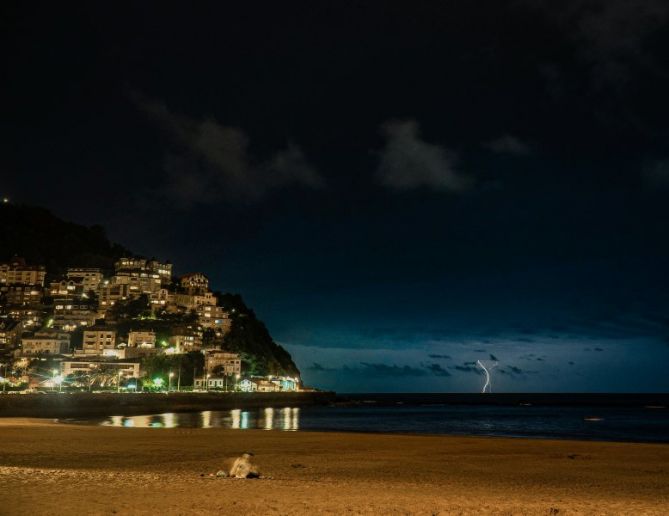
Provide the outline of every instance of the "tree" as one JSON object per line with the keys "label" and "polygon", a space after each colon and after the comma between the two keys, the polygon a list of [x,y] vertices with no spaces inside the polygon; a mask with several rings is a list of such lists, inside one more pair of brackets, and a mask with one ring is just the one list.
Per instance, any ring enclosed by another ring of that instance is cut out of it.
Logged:
{"label": "tree", "polygon": [[112,319],[116,320],[129,319],[137,319],[150,316],[151,315],[149,295],[143,294],[136,298],[124,301],[117,301],[109,311]]}
{"label": "tree", "polygon": [[200,352],[195,351],[184,354],[174,355],[156,355],[144,358],[142,361],[142,369],[146,371],[148,377],[151,379],[158,377],[166,378],[171,371],[178,376],[180,370],[181,385],[193,385],[194,375],[201,375],[204,370],[204,355]]}

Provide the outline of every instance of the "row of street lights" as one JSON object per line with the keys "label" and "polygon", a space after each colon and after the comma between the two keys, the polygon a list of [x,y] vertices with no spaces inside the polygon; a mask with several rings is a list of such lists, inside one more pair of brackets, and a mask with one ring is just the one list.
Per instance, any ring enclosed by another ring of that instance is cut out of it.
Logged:
{"label": "row of street lights", "polygon": [[[63,377],[59,373],[59,369],[52,369],[51,387],[51,391],[55,393],[55,386],[58,385],[58,392],[62,392]],[[168,372],[168,383],[167,392],[172,392],[172,381],[175,375],[173,371]],[[117,393],[121,393],[121,380],[124,372],[119,370],[117,377]],[[154,386],[160,388],[163,384],[163,379],[159,377],[153,379]],[[207,374],[204,383],[205,390],[209,391],[209,379],[211,375]],[[176,391],[180,393],[180,381],[181,377],[180,370],[177,379],[177,384]],[[227,379],[228,375],[225,375],[225,384],[224,389],[227,393]],[[240,375],[236,373],[235,378],[236,379],[235,386],[239,381]],[[7,379],[3,377],[3,391],[6,386]],[[137,385],[135,382],[134,386],[137,391]],[[6,364],[4,364],[5,368],[5,377],[6,375]]]}

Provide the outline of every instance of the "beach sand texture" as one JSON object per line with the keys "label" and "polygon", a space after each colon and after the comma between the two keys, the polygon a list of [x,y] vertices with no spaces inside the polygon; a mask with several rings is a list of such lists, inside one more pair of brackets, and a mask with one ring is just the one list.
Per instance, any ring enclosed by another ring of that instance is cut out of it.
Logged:
{"label": "beach sand texture", "polygon": [[[663,445],[491,438],[426,436],[208,429],[133,429],[55,424],[47,420],[0,419],[0,513],[10,515],[69,514],[505,514],[669,514],[669,446]],[[262,474],[269,478],[249,480],[210,477],[230,458],[251,450]]]}

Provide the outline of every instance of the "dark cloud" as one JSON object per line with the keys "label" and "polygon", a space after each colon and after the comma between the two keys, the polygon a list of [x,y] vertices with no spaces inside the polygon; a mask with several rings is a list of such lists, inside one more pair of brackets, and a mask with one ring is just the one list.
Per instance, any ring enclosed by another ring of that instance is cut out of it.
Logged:
{"label": "dark cloud", "polygon": [[618,89],[632,78],[632,69],[640,67],[647,71],[660,72],[660,66],[650,53],[645,51],[648,38],[664,26],[669,17],[669,2],[662,0],[639,0],[632,2],[625,0],[578,0],[570,2],[556,2],[549,0],[526,0],[524,3],[534,9],[541,10],[562,30],[575,46],[578,59],[589,66],[592,84],[597,88],[606,86]]}
{"label": "dark cloud", "polygon": [[362,372],[367,375],[380,376],[402,377],[403,376],[425,376],[427,373],[425,369],[412,367],[407,365],[401,366],[393,365],[389,365],[381,363],[373,363],[361,362]]}
{"label": "dark cloud", "polygon": [[486,143],[484,147],[494,152],[501,154],[507,154],[519,156],[529,154],[531,150],[528,144],[527,144],[516,137],[511,135],[505,135],[501,137]]}
{"label": "dark cloud", "polygon": [[529,354],[522,355],[518,357],[520,360],[533,361],[545,361],[545,356],[537,356],[536,354],[532,353],[527,353]]}
{"label": "dark cloud", "polygon": [[645,181],[649,187],[661,189],[669,188],[669,160],[660,160],[653,163],[644,170],[644,177]]}
{"label": "dark cloud", "polygon": [[437,354],[429,354],[428,357],[434,359],[449,359],[453,358],[449,355]]}
{"label": "dark cloud", "polygon": [[197,119],[171,112],[164,103],[147,100],[135,94],[136,104],[168,133],[181,148],[181,152],[168,154],[165,160],[166,181],[161,192],[182,207],[197,203],[209,204],[223,200],[241,202],[256,201],[274,190],[291,185],[299,185],[312,189],[322,187],[324,183],[322,178],[308,162],[302,150],[294,144],[289,144],[286,149],[276,153],[267,160],[259,160],[250,155],[248,137],[241,129],[222,125],[212,117]]}
{"label": "dark cloud", "polygon": [[410,190],[424,188],[440,191],[457,192],[462,192],[470,188],[473,184],[473,180],[459,171],[457,167],[458,159],[454,152],[444,147],[421,140],[419,128],[415,120],[387,122],[383,127],[383,132],[386,138],[386,144],[380,155],[380,161],[377,171],[377,179],[380,184],[394,190]]}
{"label": "dark cloud", "polygon": [[669,324],[663,320],[663,316],[658,316],[652,311],[633,311],[626,308],[622,309],[610,310],[604,313],[587,315],[572,318],[568,328],[572,337],[578,337],[579,334],[591,340],[597,340],[601,338],[612,339],[620,339],[638,337],[654,337],[665,335],[669,329]]}
{"label": "dark cloud", "polygon": [[306,369],[313,372],[331,372],[336,371],[336,369],[330,368],[324,366],[319,363],[314,362],[311,366],[307,367]]}
{"label": "dark cloud", "polygon": [[475,362],[465,362],[461,365],[458,365],[452,366],[449,368],[459,371],[471,373],[481,374],[481,370],[477,367]]}
{"label": "dark cloud", "polygon": [[533,374],[538,371],[534,371],[524,370],[519,367],[511,365],[507,366],[499,369],[499,373],[512,376],[523,376],[529,374]]}
{"label": "dark cloud", "polygon": [[424,367],[429,371],[429,372],[436,376],[443,376],[441,377],[451,376],[451,374],[444,368],[440,365],[436,363],[431,363]]}

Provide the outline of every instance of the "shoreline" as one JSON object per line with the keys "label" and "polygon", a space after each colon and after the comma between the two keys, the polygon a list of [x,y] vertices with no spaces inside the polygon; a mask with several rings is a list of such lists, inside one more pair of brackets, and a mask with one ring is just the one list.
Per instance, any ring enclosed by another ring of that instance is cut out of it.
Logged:
{"label": "shoreline", "polygon": [[204,410],[216,410],[258,408],[289,405],[294,406],[326,405],[334,401],[336,393],[328,392],[242,393],[178,393],[80,393],[19,394],[5,395],[0,396],[0,417],[15,417],[82,418],[118,415],[139,415],[169,412],[196,412]]}
{"label": "shoreline", "polygon": [[[210,430],[214,429],[238,432],[258,431],[267,432],[333,434],[376,435],[428,437],[499,439],[539,441],[557,441],[561,442],[568,441],[589,443],[649,444],[669,447],[669,437],[665,440],[617,439],[576,437],[567,436],[563,437],[551,435],[541,436],[492,434],[454,433],[435,433],[400,431],[329,429],[310,428],[306,429],[292,429],[286,430],[278,428],[267,429],[263,428],[256,428],[234,429],[222,427],[213,427],[203,428],[199,427],[179,426],[171,428],[159,427],[155,428],[139,427],[115,427],[111,425],[103,425],[98,422],[92,422],[96,417],[90,419],[86,418],[79,420],[75,417],[71,418],[30,418],[0,417],[0,428],[3,420],[8,421],[15,419],[24,419],[34,422],[44,421],[43,426],[47,421],[59,425],[68,425],[90,427],[106,427],[130,430],[139,428],[160,431],[180,429],[185,430]],[[155,416],[164,414],[137,414],[137,416]],[[101,420],[109,416],[100,416]],[[169,412],[176,414],[180,412]],[[181,412],[186,414],[191,412]]]}
{"label": "shoreline", "polygon": [[[245,514],[362,513],[562,514],[575,512],[584,514],[665,513],[669,498],[669,447],[665,445],[537,439],[323,432],[238,431],[215,428],[133,429],[68,424],[33,418],[0,418],[0,481],[6,489],[0,490],[0,506],[14,514],[130,513],[134,514],[235,513]],[[264,480],[239,480],[210,477],[228,459],[245,451],[253,451]]]}

